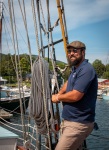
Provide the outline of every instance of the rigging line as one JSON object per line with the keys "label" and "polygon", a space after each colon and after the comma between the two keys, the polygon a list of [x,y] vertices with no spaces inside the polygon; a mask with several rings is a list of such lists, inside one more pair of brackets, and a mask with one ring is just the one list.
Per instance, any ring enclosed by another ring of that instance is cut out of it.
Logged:
{"label": "rigging line", "polygon": [[39,0],[36,0],[37,12],[38,16],[39,28],[40,37],[41,45],[42,57],[45,57],[45,53],[43,48],[43,44],[42,35],[41,26],[40,15],[39,4]]}
{"label": "rigging line", "polygon": [[[12,39],[10,35],[9,30],[6,23],[6,19],[4,18],[3,17],[3,21],[5,21],[6,27],[7,30],[5,30],[9,32],[8,33],[10,40],[12,44],[13,45],[14,45]],[[16,27],[18,32],[22,38],[25,44],[27,45],[27,44],[24,39],[20,32],[19,33],[19,28],[18,30],[17,25]],[[29,63],[30,61],[28,59],[28,58],[25,54],[24,56]],[[11,26],[9,22],[9,20],[7,20],[10,26]],[[19,45],[20,49],[22,49],[21,47],[20,47]],[[13,63],[14,65],[14,60]],[[14,68],[15,70],[15,65]],[[4,10],[4,12],[5,12],[5,11]],[[8,41],[8,40],[7,39],[7,41]],[[9,44],[8,43],[8,45],[9,45]],[[22,50],[22,51],[23,51],[24,50]],[[10,52],[11,52],[11,51],[10,50]]]}
{"label": "rigging line", "polygon": [[36,19],[35,10],[35,6],[34,8],[35,4],[34,6],[34,0],[31,0],[32,10],[33,14],[34,26],[35,26],[36,40],[38,49],[39,57],[39,64],[40,70],[42,81],[41,83],[43,88],[43,96],[44,106],[46,121],[48,135],[49,145],[50,150],[51,150],[50,134],[49,124],[48,121],[48,117],[46,111],[47,113],[46,102],[45,91],[44,86],[44,82],[42,70],[42,66],[40,54],[40,49],[38,35],[38,31]]}
{"label": "rigging line", "polygon": [[[14,110],[10,111],[10,113],[16,112],[14,111],[17,110],[20,106],[21,105],[17,106]],[[22,105],[28,100],[23,99],[24,101],[23,100]]]}
{"label": "rigging line", "polygon": [[[0,6],[0,53],[3,53],[2,52],[2,24],[3,12],[3,4],[2,6],[3,3],[1,1]],[[1,74],[1,66],[0,68],[0,76]],[[1,59],[1,54],[0,55],[0,61]]]}
{"label": "rigging line", "polygon": [[36,131],[36,125],[34,125],[34,127],[29,124],[28,126],[32,129]]}
{"label": "rigging line", "polygon": [[[7,32],[5,31],[9,31],[5,29],[7,28],[8,30],[5,19],[4,17],[4,23],[5,21],[4,26],[4,27],[6,38],[7,47],[8,47],[10,53],[10,49],[7,37]],[[16,71],[14,62],[12,56],[13,55],[10,55],[13,67],[15,71]],[[11,40],[12,40],[12,39],[11,38]]]}
{"label": "rigging line", "polygon": [[[53,60],[54,64],[53,62],[55,68],[56,66],[56,60],[55,51],[53,43],[53,41],[52,30],[48,35],[50,34],[51,42],[52,46]],[[48,17],[48,28],[51,28],[50,13],[49,10],[49,0],[46,0],[47,9]],[[58,118],[57,116],[58,122],[59,125],[60,123],[60,118],[59,111],[58,104],[56,104],[56,108],[57,114]],[[52,114],[52,117],[54,117],[54,114]],[[58,78],[56,77],[55,77],[56,79]],[[58,135],[56,134],[55,134],[56,136]],[[49,51],[49,46],[48,49]],[[58,85],[58,83],[56,84]],[[49,38],[49,37],[48,36],[48,38]],[[49,42],[49,39],[48,40]],[[60,87],[58,87],[58,88],[59,88]],[[52,105],[53,105],[53,104],[52,103]],[[52,111],[53,111],[53,110],[52,109]]]}
{"label": "rigging line", "polygon": [[[14,112],[2,107],[0,107],[7,111],[11,113],[18,114],[16,115],[21,115],[21,113]],[[28,115],[24,115],[24,117],[28,117]],[[19,108],[21,106],[16,107]],[[16,108],[15,107],[15,109],[16,109]]]}
{"label": "rigging line", "polygon": [[31,0],[31,4],[33,16],[34,25],[36,38],[36,42],[38,51],[38,55],[40,56],[40,48],[38,34],[38,30],[36,29],[38,29],[36,16],[35,12],[35,8],[34,5],[35,7],[34,0]]}
{"label": "rigging line", "polygon": [[[46,33],[47,42],[48,40],[48,45],[50,52],[51,60],[53,68],[54,75],[57,87],[57,88],[59,92],[59,87],[57,79],[57,74],[55,68],[55,62],[53,61],[52,50],[51,49],[49,40],[47,35]],[[46,30],[46,25],[43,11],[42,7],[41,0],[40,1],[40,6],[43,20],[43,22]],[[58,117],[58,121],[60,124],[60,118],[58,105],[57,103],[56,106]],[[48,9],[48,13],[49,17],[48,15],[49,19],[50,19],[50,14]],[[51,35],[51,41],[52,39],[52,33]],[[52,40],[51,42],[53,42]],[[47,8],[48,8],[48,7],[47,6]],[[52,46],[52,48],[53,48],[53,47]]]}
{"label": "rigging line", "polygon": [[[20,64],[20,60],[19,49],[18,40],[16,28],[16,23],[14,9],[13,4],[13,0],[12,1],[12,8],[13,12],[12,10],[13,16],[13,21],[14,27],[13,25],[15,33],[15,38],[17,46],[16,47],[18,48],[16,48],[18,52],[18,63],[20,76],[19,78],[20,80],[21,86],[23,93],[24,109],[26,110],[25,103],[24,98],[25,100],[24,96],[23,83],[22,76],[22,72]],[[21,93],[21,89],[19,89],[19,93]]]}
{"label": "rigging line", "polygon": [[[25,44],[27,45],[27,44],[24,39],[17,26],[16,26],[18,33],[20,34],[21,37],[21,36]],[[24,56],[27,59],[28,62],[31,62],[28,59],[26,55]],[[9,24],[11,26],[9,20],[7,19],[8,22]],[[7,7],[6,9],[9,15],[9,11],[7,10]],[[22,48],[19,45],[20,49]],[[12,41],[11,36],[10,39]],[[4,11],[6,13],[4,8]],[[9,30],[8,30],[8,33],[9,33]],[[9,36],[11,35],[9,34]],[[30,57],[30,54],[29,57]],[[7,28],[7,29],[9,29]],[[5,6],[6,7],[6,6]],[[12,43],[13,43],[13,42]],[[23,50],[22,50],[23,51]]]}
{"label": "rigging line", "polygon": [[2,118],[1,118],[3,121],[11,125],[22,127],[22,125],[20,124],[15,124],[8,121]]}
{"label": "rigging line", "polygon": [[[32,143],[29,144],[35,148],[34,150],[37,150],[35,145]],[[25,140],[23,139],[19,137],[18,136],[18,140],[23,141]],[[18,148],[17,146],[18,150],[20,149]],[[25,149],[28,150],[30,149]]]}
{"label": "rigging line", "polygon": [[[15,53],[15,57],[16,69],[17,77],[19,92],[20,90],[20,84],[18,72],[17,60],[16,55],[16,49],[15,44],[14,31],[12,20],[12,13],[11,8],[11,4],[10,0],[8,0],[8,4],[9,8],[10,16],[11,25],[12,33],[13,40]],[[21,93],[20,94],[20,101],[21,115],[22,120],[21,118],[22,121],[23,126],[24,124],[24,122],[23,109],[22,104]],[[25,128],[23,127],[23,137],[25,141],[26,135],[25,136],[26,133]]]}
{"label": "rigging line", "polygon": [[[2,124],[8,127],[9,128],[10,128],[21,133],[24,131],[22,131],[17,129],[4,123],[0,121],[1,123]],[[16,125],[21,127],[22,125],[10,123],[6,121],[6,120],[1,117],[0,116],[1,121],[2,119],[3,121],[13,125]],[[23,141],[25,140],[23,139],[22,139]],[[37,140],[36,138],[35,140]],[[30,134],[29,135],[30,137]],[[32,136],[31,135],[31,137],[32,137]],[[34,137],[33,136],[33,138],[34,138]],[[18,137],[18,139],[19,139],[19,138]],[[31,144],[32,144],[32,143],[31,142]],[[43,146],[44,146],[44,145],[43,144]]]}
{"label": "rigging line", "polygon": [[[50,22],[49,24],[50,20],[49,15],[48,17],[48,32],[49,30],[50,26],[49,28],[50,24]],[[49,0],[48,1],[46,0],[46,4],[49,8]],[[49,61],[49,46],[48,48],[48,63]],[[48,35],[48,40],[49,38],[49,31],[47,37]],[[47,10],[47,14],[48,13],[47,15],[49,14]],[[48,10],[50,9],[46,9]]]}
{"label": "rigging line", "polygon": [[[52,31],[50,31],[50,35],[52,47],[52,51],[53,55],[54,64],[56,67],[56,59],[55,50],[54,46],[53,41]],[[48,25],[49,23],[48,27],[50,30],[51,26],[50,16],[49,7],[49,0],[46,0],[47,5],[48,19]]]}
{"label": "rigging line", "polygon": [[23,3],[24,15],[23,12],[21,5],[20,0],[18,0],[19,4],[21,10],[22,16],[24,23],[26,31],[27,40],[29,52],[30,56],[29,54],[30,58],[31,66],[31,72],[32,70],[32,59],[31,48],[29,36],[28,31],[27,22],[26,15],[25,4],[24,0],[23,1]]}
{"label": "rigging line", "polygon": [[[44,147],[49,150],[49,148],[45,145],[44,144],[39,142],[38,140],[37,143],[39,143]],[[30,133],[29,135],[32,139],[36,141],[36,137],[35,139],[33,136],[32,137]]]}
{"label": "rigging line", "polygon": [[[12,8],[13,22],[13,26],[15,37],[16,45],[16,49],[18,53],[18,60],[19,68],[20,66],[20,62],[19,51],[18,40],[16,28],[16,23],[14,9],[13,4],[13,0],[12,1]],[[20,67],[20,72],[21,72],[21,68]]]}
{"label": "rigging line", "polygon": [[[7,24],[6,26],[10,40],[11,40],[11,41],[14,48],[14,44],[12,39],[11,38],[8,27],[7,28]],[[16,72],[16,69],[13,59],[11,59],[12,61],[13,66],[15,71]],[[5,23],[4,26],[6,23],[5,18],[4,19]],[[10,24],[9,22],[10,26],[12,25]],[[4,10],[4,12],[5,12],[5,11]],[[8,43],[8,45],[9,45],[9,44]],[[11,56],[11,58],[12,58],[12,57]],[[16,74],[17,74],[18,73],[16,73]]]}
{"label": "rigging line", "polygon": [[[28,45],[19,30],[18,27],[16,26],[18,32],[22,38],[22,39],[27,47],[28,47],[27,45]],[[9,20],[7,19],[8,22],[10,26]],[[20,47],[20,49],[22,48]],[[28,58],[25,56],[26,58]],[[5,10],[4,11],[5,12]],[[7,11],[8,11],[8,10]],[[10,39],[11,39],[11,38]],[[12,41],[12,40],[11,40]],[[23,50],[22,50],[23,51]],[[28,59],[27,60],[28,60]],[[28,62],[29,62],[29,61]]]}
{"label": "rigging line", "polygon": [[3,3],[3,7],[5,7],[4,11],[6,9],[8,13],[9,13],[9,12],[5,4],[6,3]]}
{"label": "rigging line", "polygon": [[[49,40],[47,36],[46,37],[48,42],[48,46],[50,50],[51,61],[52,63],[54,73],[56,82],[56,84],[59,92],[59,87],[58,82],[56,76],[55,65],[53,59],[52,53]],[[42,16],[44,27],[47,31],[46,26],[43,10],[42,7],[41,0],[40,1],[40,5]],[[46,33],[46,35],[47,35],[47,34]]]}
{"label": "rigging line", "polygon": [[[10,128],[21,133],[23,133],[23,131],[17,129],[12,127],[13,126],[10,126],[6,124],[1,121],[0,122],[0,123],[8,127],[9,128]],[[1,116],[0,119],[4,120],[3,119]]]}
{"label": "rigging line", "polygon": [[[34,136],[35,131],[36,131],[34,126],[32,129],[32,136]],[[32,144],[32,140],[33,140],[31,137],[31,142]],[[30,126],[29,127],[30,129]],[[37,142],[37,141],[36,140],[36,142]]]}
{"label": "rigging line", "polygon": [[[41,39],[41,46],[43,46],[42,43],[43,45],[42,40],[42,35],[40,25],[40,15],[39,4],[39,0],[38,0],[36,4],[37,6],[38,18],[40,31]],[[53,109],[51,112],[51,118],[53,122],[53,115],[52,111],[53,113]],[[50,109],[52,108],[51,106]]]}
{"label": "rigging line", "polygon": [[[11,41],[13,45],[14,45],[9,33],[9,31],[6,24],[5,22],[4,24],[5,35],[7,35],[7,32],[6,31],[8,31],[8,34]],[[12,55],[10,55],[12,64],[15,71],[16,72],[15,66]],[[8,47],[10,53],[10,49],[8,41],[7,36],[5,36],[6,38],[7,47]],[[5,21],[6,23],[5,19],[4,17],[4,23]],[[24,57],[28,58],[26,56]],[[6,29],[7,27],[7,30]],[[27,59],[27,60],[28,60],[29,59]]]}
{"label": "rigging line", "polygon": [[[39,145],[39,143],[41,143],[41,141],[39,139],[37,140],[37,137],[35,139],[34,134],[36,135],[35,132],[36,131],[34,127],[33,130],[31,131],[31,135],[29,131],[28,136],[31,138],[31,144],[33,142],[34,139],[36,143],[36,145]],[[37,148],[39,147],[37,146]],[[41,144],[40,144],[41,145]]]}
{"label": "rigging line", "polygon": [[[22,73],[20,63],[20,58],[19,51],[18,40],[16,28],[16,24],[15,15],[14,11],[13,0],[12,1],[12,9],[13,17],[13,21],[14,27],[13,25],[15,33],[15,38],[17,46],[17,48],[16,48],[18,52],[18,62],[19,68],[20,78],[19,76],[21,86],[23,93],[24,109],[26,110],[25,103],[24,98],[25,100],[24,95],[23,84],[22,77]],[[19,93],[21,96],[21,90],[19,87]],[[21,109],[22,109],[22,108],[21,107]]]}

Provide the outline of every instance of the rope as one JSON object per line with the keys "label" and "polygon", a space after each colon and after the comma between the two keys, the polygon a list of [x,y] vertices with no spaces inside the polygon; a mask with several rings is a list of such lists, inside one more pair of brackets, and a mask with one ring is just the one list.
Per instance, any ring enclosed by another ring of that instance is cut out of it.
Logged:
{"label": "rope", "polygon": [[[47,149],[49,149],[47,146],[42,143],[41,144],[38,140],[37,143],[39,143],[44,147]],[[32,136],[31,135],[30,133],[29,135],[32,139],[36,141],[37,139]],[[32,143],[31,142],[31,144],[32,144]],[[36,147],[35,146],[35,148],[36,148]]]}
{"label": "rope", "polygon": [[[22,32],[21,34],[17,26],[16,27],[18,32],[22,39],[25,44],[25,46],[26,44],[28,49],[28,46],[25,40],[22,35]],[[8,28],[7,29],[10,39],[11,43],[12,41],[11,36],[10,36]],[[29,63],[30,63],[30,62],[26,56],[25,54],[25,57]],[[8,23],[9,23],[8,27],[9,27],[10,23],[9,22],[7,18]],[[9,12],[6,8],[8,15],[9,13]],[[19,45],[21,51],[21,48],[23,53],[23,50]],[[3,11],[6,13],[5,10]],[[2,19],[5,20],[5,19],[6,18]],[[6,7],[5,4],[4,6]],[[5,14],[5,15],[6,15],[7,14]],[[13,43],[12,42],[12,44],[13,44]],[[30,54],[30,56],[31,56],[31,55]],[[30,58],[30,60],[31,60],[31,59]]]}
{"label": "rope", "polygon": [[[46,119],[45,114],[46,116],[44,109],[44,105],[43,98],[44,100],[43,93],[43,89],[40,76],[39,59],[37,60],[39,61],[35,61],[33,65],[32,80],[31,92],[31,96],[29,106],[30,115],[34,118],[37,125],[38,131],[40,133],[45,134],[47,133],[46,126],[47,128],[46,123]],[[45,88],[44,86],[45,92],[46,103],[47,111],[47,116],[49,115],[48,100],[50,100],[50,95],[49,80],[48,76],[49,74],[48,69],[48,65],[46,61],[43,60],[45,59],[41,59],[42,64],[43,62],[42,67],[43,67],[42,70],[43,75],[44,79],[43,78],[44,82]]]}
{"label": "rope", "polygon": [[[54,75],[57,88],[58,92],[59,91],[59,87],[57,79],[57,74],[55,68],[56,65],[54,60],[53,59],[53,54],[55,56],[54,50],[54,46],[52,44],[52,49],[51,51],[50,43],[48,38],[48,34],[46,34],[46,36],[48,43],[48,47],[50,51],[51,60],[53,68]],[[42,16],[44,27],[47,32],[47,30],[45,20],[43,11],[42,6],[41,0],[40,1],[40,5]],[[58,123],[60,124],[60,118],[58,104],[56,104],[56,108],[57,112]],[[49,9],[48,5],[49,5],[47,1],[48,16],[49,20],[49,27],[51,27],[50,16]],[[53,43],[52,32],[50,32],[51,36],[51,43]]]}
{"label": "rope", "polygon": [[[4,17],[4,22],[5,22],[4,26],[5,34],[6,35],[7,35],[7,34],[6,29],[6,27],[8,32],[11,42],[12,40],[9,33],[6,23],[5,19]],[[13,67],[15,71],[16,71],[14,63],[12,56],[13,55],[10,55]],[[7,46],[9,50],[9,54],[10,52],[10,50],[8,40],[7,36],[6,36],[6,39]]]}
{"label": "rope", "polygon": [[46,121],[47,129],[48,132],[46,133],[48,134],[49,148],[51,149],[50,134],[49,126],[48,119],[47,111],[46,104],[46,98],[45,91],[44,86],[45,88],[43,77],[42,68],[41,64],[40,49],[38,35],[38,31],[36,19],[35,9],[34,0],[31,0],[32,10],[34,23],[36,36],[36,40],[37,44],[39,57],[39,62],[40,74],[42,81],[41,79],[41,83],[43,88],[43,96],[44,108]]}
{"label": "rope", "polygon": [[[16,70],[16,72],[18,84],[19,92],[20,90],[20,84],[18,72],[17,60],[16,55],[16,48],[15,44],[14,31],[12,19],[12,13],[11,8],[11,4],[10,0],[8,0],[9,9],[10,15],[11,26],[12,32],[13,43],[14,43],[15,56]],[[21,93],[19,93],[20,95],[20,102],[21,114],[22,124],[24,125],[24,121],[23,110],[22,104]],[[26,133],[25,128],[23,125],[23,132],[24,130],[23,134],[23,138],[26,139]]]}
{"label": "rope", "polygon": [[[13,13],[13,17],[14,23],[13,21],[14,25],[15,30],[14,28],[15,34],[15,39],[17,44],[16,48],[17,46],[18,58],[18,63],[19,71],[18,75],[20,72],[20,76],[19,79],[20,77],[20,82],[23,93],[24,109],[25,110],[26,110],[25,103],[24,98],[25,100],[24,96],[23,83],[22,77],[22,73],[20,63],[20,59],[19,50],[18,39],[17,35],[16,24],[15,15],[14,11],[13,0],[12,1],[12,7]],[[19,93],[21,93],[20,87],[19,89]]]}
{"label": "rope", "polygon": [[[6,38],[7,45],[7,49],[9,49],[9,53],[11,53],[11,49],[10,51],[11,47],[10,49],[8,40],[7,35],[9,36],[9,41],[11,41],[13,48],[14,46],[9,30],[8,27],[11,26],[9,20],[7,20],[8,22],[8,26],[6,23],[6,19],[5,18],[3,19],[4,23],[4,27]],[[16,73],[15,65],[13,60],[12,55],[10,55],[12,64],[15,71]],[[27,45],[23,37],[19,31],[17,27],[16,25],[16,27],[18,32],[22,38],[22,39],[26,45]],[[29,61],[26,55],[25,56],[26,59],[29,63]],[[5,11],[4,9],[4,13],[6,13]],[[20,49],[21,49],[21,48],[19,45]],[[9,12],[8,13],[9,15]],[[7,14],[5,14],[5,15],[6,15]],[[23,51],[23,50],[22,49],[22,51]]]}
{"label": "rope", "polygon": [[31,68],[32,71],[32,61],[31,48],[29,37],[28,32],[27,23],[26,16],[25,5],[24,0],[23,1],[23,3],[24,15],[23,12],[21,5],[20,0],[18,0],[21,12],[24,23],[25,29],[26,29],[26,33],[28,45],[29,55],[30,53],[29,57],[30,55]]}
{"label": "rope", "polygon": [[[8,127],[21,133],[23,133],[23,131],[19,130],[8,125],[0,121],[0,123]],[[0,119],[4,120],[1,116]]]}
{"label": "rope", "polygon": [[41,45],[42,57],[45,57],[45,53],[43,47],[43,42],[42,37],[41,26],[40,21],[41,23],[40,18],[40,13],[39,4],[39,0],[36,0],[37,13],[39,26],[40,40]]}
{"label": "rope", "polygon": [[[53,60],[53,55],[51,54],[53,54],[51,49],[50,44],[47,33],[46,36],[48,42],[48,46],[50,50],[50,54],[53,68],[55,78],[56,82],[56,84],[59,92],[59,88],[57,79],[56,75],[57,76],[55,69],[55,64]],[[40,2],[40,6],[42,15],[43,22],[45,30],[47,31],[45,20],[43,11],[42,7],[41,0],[38,2]],[[49,17],[50,17],[50,16],[49,15]],[[53,42],[53,41],[52,40],[52,42]]]}

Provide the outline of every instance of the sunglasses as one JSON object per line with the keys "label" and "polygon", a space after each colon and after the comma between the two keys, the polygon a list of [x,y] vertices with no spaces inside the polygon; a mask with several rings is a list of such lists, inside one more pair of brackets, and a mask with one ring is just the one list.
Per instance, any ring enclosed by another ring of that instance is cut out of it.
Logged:
{"label": "sunglasses", "polygon": [[69,55],[72,51],[74,53],[78,53],[78,51],[79,49],[74,48],[72,49],[68,49],[67,53],[68,52]]}

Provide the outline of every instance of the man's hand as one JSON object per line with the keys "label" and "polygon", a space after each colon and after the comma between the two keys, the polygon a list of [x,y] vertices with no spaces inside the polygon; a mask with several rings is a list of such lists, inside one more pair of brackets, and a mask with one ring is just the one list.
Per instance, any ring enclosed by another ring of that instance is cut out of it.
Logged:
{"label": "man's hand", "polygon": [[59,94],[56,94],[52,95],[52,102],[55,103],[59,103],[59,99],[58,98]]}

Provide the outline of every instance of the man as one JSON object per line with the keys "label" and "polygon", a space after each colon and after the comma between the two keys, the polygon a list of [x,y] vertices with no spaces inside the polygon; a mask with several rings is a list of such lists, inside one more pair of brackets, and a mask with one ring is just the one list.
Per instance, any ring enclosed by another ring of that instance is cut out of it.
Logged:
{"label": "man", "polygon": [[62,125],[62,134],[56,147],[56,150],[75,150],[79,149],[83,142],[86,138],[92,131],[94,126],[95,116],[95,110],[97,94],[98,83],[97,80],[97,76],[94,69],[90,63],[85,58],[85,51],[86,47],[85,44],[79,41],[74,41],[67,46],[68,52],[68,58],[72,66],[72,71],[68,79],[61,89],[60,90],[58,94],[52,95],[52,102],[55,103],[61,102],[63,103],[63,107],[62,118],[63,118]]}

